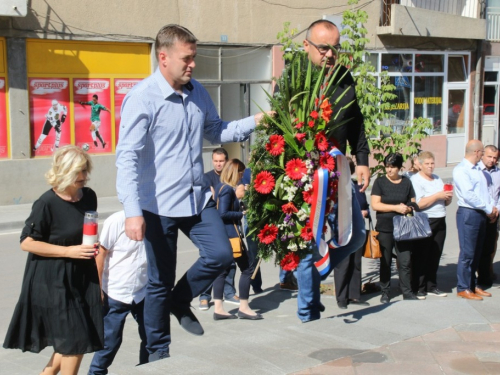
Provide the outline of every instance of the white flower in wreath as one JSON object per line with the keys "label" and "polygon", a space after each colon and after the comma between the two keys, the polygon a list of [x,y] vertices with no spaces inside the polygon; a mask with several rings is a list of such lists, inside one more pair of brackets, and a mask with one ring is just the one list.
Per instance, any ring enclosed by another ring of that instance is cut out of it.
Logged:
{"label": "white flower in wreath", "polygon": [[297,244],[294,242],[290,241],[290,242],[287,248],[291,251],[294,252],[296,252],[298,249]]}
{"label": "white flower in wreath", "polygon": [[291,179],[287,176],[285,175],[283,179],[284,182],[289,182]]}
{"label": "white flower in wreath", "polygon": [[307,244],[303,241],[299,241],[299,244],[298,245],[300,249],[304,249],[307,248]]}
{"label": "white flower in wreath", "polygon": [[308,183],[309,184],[304,185],[304,191],[308,191],[312,189],[313,189],[313,188],[312,184]]}
{"label": "white flower in wreath", "polygon": [[319,160],[319,153],[316,151],[311,151],[310,155],[311,157],[311,159],[315,160]]}
{"label": "white flower in wreath", "polygon": [[296,215],[300,221],[304,221],[308,218],[308,214],[302,209],[300,209],[296,214]]}

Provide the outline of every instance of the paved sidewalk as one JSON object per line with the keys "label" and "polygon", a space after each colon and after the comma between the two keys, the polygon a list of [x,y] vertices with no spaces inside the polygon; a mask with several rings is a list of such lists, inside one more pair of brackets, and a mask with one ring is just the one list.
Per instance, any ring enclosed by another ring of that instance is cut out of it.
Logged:
{"label": "paved sidewalk", "polygon": [[[260,321],[247,321],[243,320],[213,321],[213,306],[207,311],[199,311],[196,298],[191,305],[205,330],[205,335],[197,338],[183,331],[174,319],[172,323],[171,358],[137,367],[139,342],[136,324],[130,316],[125,327],[123,344],[109,372],[113,375],[162,374],[325,374],[500,374],[500,284],[495,284],[490,290],[494,297],[478,302],[456,298],[456,263],[458,255],[458,242],[455,221],[456,205],[454,201],[447,211],[448,232],[438,277],[439,287],[449,294],[446,298],[429,296],[425,301],[403,301],[397,286],[397,277],[393,268],[391,304],[381,305],[379,293],[363,295],[362,299],[370,303],[368,307],[349,306],[347,310],[339,310],[333,296],[321,296],[326,309],[321,319],[303,325],[296,316],[296,292],[281,291],[278,286],[278,270],[272,263],[264,263],[262,267],[264,293],[250,296],[250,305],[265,317]],[[31,209],[31,205],[0,207],[0,299],[0,340],[4,337],[19,294],[26,255],[19,250],[18,239],[20,230]],[[18,350],[0,349],[1,374],[17,375],[38,374],[49,359],[52,349],[48,348],[38,354],[22,353]],[[197,248],[181,234],[178,246],[177,279],[185,272],[197,257]],[[99,198],[99,211],[101,220],[122,208],[116,197]],[[363,283],[369,280],[378,281],[378,261],[363,259]],[[85,355],[79,374],[86,374],[93,355]],[[435,172],[445,180],[451,179],[451,169]],[[234,313],[238,307],[226,304],[226,309]],[[495,272],[500,276],[500,264],[495,262]],[[333,278],[328,278],[324,283],[333,283]]]}

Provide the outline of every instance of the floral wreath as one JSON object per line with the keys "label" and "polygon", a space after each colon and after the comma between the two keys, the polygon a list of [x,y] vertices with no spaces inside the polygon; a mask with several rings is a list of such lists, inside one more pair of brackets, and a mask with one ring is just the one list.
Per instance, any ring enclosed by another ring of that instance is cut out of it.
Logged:
{"label": "floral wreath", "polygon": [[313,188],[314,176],[317,169],[321,168],[328,171],[329,181],[326,196],[325,217],[332,212],[336,199],[339,173],[335,171],[335,160],[329,152],[337,142],[331,137],[332,131],[349,120],[331,125],[341,111],[353,103],[347,105],[334,114],[329,99],[338,86],[343,77],[338,77],[341,71],[335,67],[316,69],[303,52],[297,52],[285,69],[283,74],[277,81],[277,90],[273,97],[267,93],[274,115],[270,116],[266,115],[264,121],[256,127],[257,140],[252,149],[250,165],[253,179],[247,199],[247,217],[251,235],[257,238],[260,258],[267,259],[274,255],[276,261],[285,270],[292,270],[296,268],[301,258],[312,251],[313,231],[310,219],[311,207],[315,198]]}

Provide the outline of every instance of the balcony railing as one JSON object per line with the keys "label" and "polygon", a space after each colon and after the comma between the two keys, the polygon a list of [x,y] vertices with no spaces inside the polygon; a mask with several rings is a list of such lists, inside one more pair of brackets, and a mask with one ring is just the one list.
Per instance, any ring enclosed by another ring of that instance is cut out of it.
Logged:
{"label": "balcony railing", "polygon": [[500,40],[500,7],[487,7],[486,10],[487,30],[487,34],[486,38],[487,40],[499,42]]}
{"label": "balcony railing", "polygon": [[436,11],[459,16],[474,18],[479,18],[479,0],[383,0],[382,5],[381,26],[390,26],[391,18],[391,4],[398,4],[403,6],[419,8]]}

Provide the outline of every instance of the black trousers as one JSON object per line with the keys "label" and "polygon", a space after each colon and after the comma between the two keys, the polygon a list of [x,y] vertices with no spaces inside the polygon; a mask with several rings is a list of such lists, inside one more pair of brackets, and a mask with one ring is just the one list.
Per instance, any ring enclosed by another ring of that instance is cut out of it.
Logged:
{"label": "black trousers", "polygon": [[349,299],[360,299],[361,289],[361,273],[362,255],[364,251],[364,246],[351,254],[337,265],[334,269],[334,278],[335,290],[337,302],[342,301],[346,301]]}
{"label": "black trousers", "polygon": [[[240,257],[234,259],[234,260],[241,272],[239,283],[239,295],[240,299],[247,300],[249,299],[249,294],[251,281],[251,277],[255,269],[256,257],[250,264],[250,261],[247,248],[245,249]],[[228,268],[214,280],[213,287],[213,291],[214,299],[222,299],[224,289],[225,279],[230,269]]]}
{"label": "black trousers", "polygon": [[380,286],[383,294],[390,295],[391,264],[392,262],[392,250],[395,248],[399,266],[399,282],[400,288],[404,296],[411,295],[412,291],[411,286],[411,255],[414,241],[395,241],[392,233],[380,232],[378,236],[379,243],[381,248],[382,256],[380,260]]}
{"label": "black trousers", "polygon": [[415,293],[420,292],[424,293],[433,290],[437,288],[437,273],[439,266],[440,259],[442,254],[446,237],[446,217],[441,218],[430,218],[429,222],[432,233],[431,237],[421,240],[415,242],[412,254],[412,288]]}
{"label": "black trousers", "polygon": [[492,261],[492,256],[495,250],[496,245],[497,241],[497,220],[493,223],[487,223],[486,228],[485,240],[484,243],[483,248],[479,262],[477,272],[478,276],[477,280],[477,284],[481,287],[491,287],[493,283],[491,272]]}

